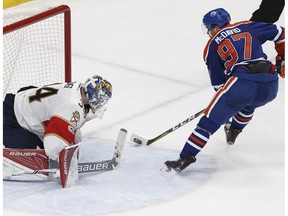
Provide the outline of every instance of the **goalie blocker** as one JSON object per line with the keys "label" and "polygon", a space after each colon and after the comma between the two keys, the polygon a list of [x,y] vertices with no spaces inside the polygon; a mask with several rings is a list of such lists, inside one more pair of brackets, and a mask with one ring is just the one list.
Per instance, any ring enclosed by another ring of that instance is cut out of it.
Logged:
{"label": "goalie blocker", "polygon": [[112,159],[97,162],[83,163],[78,164],[77,155],[79,145],[68,146],[61,151],[59,155],[59,164],[49,159],[44,150],[34,149],[15,149],[3,148],[3,180],[24,181],[46,181],[51,179],[53,174],[60,175],[60,178],[63,188],[76,184],[78,180],[78,173],[94,172],[99,171],[113,170],[118,166],[121,156],[122,151],[126,138],[127,132],[125,129],[121,129],[118,135]]}

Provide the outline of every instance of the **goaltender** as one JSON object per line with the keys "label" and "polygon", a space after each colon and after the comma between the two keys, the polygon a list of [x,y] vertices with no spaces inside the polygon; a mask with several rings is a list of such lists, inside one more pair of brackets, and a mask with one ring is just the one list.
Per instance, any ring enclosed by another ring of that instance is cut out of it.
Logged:
{"label": "goaltender", "polygon": [[46,85],[40,88],[32,86],[22,88],[15,94],[6,94],[3,104],[3,140],[5,148],[28,149],[37,149],[35,148],[45,149],[45,152],[50,159],[57,160],[60,151],[66,147],[80,142],[82,138],[80,128],[88,121],[97,117],[101,119],[106,109],[107,104],[112,95],[112,88],[111,84],[100,76],[96,75],[88,79],[84,84],[78,82],[74,82]]}

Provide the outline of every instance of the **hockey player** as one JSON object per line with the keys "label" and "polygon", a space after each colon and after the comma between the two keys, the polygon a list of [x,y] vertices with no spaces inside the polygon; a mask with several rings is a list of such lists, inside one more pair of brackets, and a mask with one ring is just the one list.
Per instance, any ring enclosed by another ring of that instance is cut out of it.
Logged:
{"label": "hockey player", "polygon": [[80,142],[82,138],[80,128],[88,121],[97,117],[101,119],[106,109],[107,104],[112,95],[112,86],[108,81],[99,76],[95,75],[87,80],[84,84],[77,82],[66,83],[46,85],[40,88],[30,86],[20,89],[16,95],[12,94],[7,94],[3,103],[3,141],[6,148],[36,149],[37,147],[45,150],[45,152],[50,159],[57,160],[59,152],[66,147]]}
{"label": "hockey player", "polygon": [[[167,171],[173,170],[180,172],[192,163],[196,162],[196,156],[205,146],[209,139],[222,125],[226,123],[225,127],[226,136],[228,144],[234,144],[235,140],[238,135],[253,117],[254,110],[258,107],[262,106],[271,101],[276,97],[278,90],[278,74],[275,65],[268,61],[261,45],[268,40],[274,42],[279,57],[285,57],[285,49],[284,28],[277,25],[260,22],[246,21],[231,24],[230,14],[222,8],[218,8],[207,13],[203,19],[203,23],[210,38],[204,50],[204,60],[207,66],[210,77],[211,83],[216,92],[210,103],[206,108],[202,117],[186,142],[180,154],[180,158],[173,161],[165,161]],[[278,72],[283,78],[285,74],[284,65],[279,65]],[[233,122],[228,122],[231,117]]]}

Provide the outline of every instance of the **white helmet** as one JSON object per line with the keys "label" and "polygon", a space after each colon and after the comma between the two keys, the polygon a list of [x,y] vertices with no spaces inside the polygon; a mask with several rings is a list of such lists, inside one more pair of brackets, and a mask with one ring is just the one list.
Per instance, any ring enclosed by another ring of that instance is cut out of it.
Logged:
{"label": "white helmet", "polygon": [[111,83],[106,80],[104,80],[101,76],[95,75],[92,77],[87,79],[83,86],[84,86],[85,93],[87,97],[87,104],[89,104],[93,114],[97,114],[97,117],[102,118],[103,115],[106,109],[106,106],[109,100],[111,99],[112,95],[112,87]]}

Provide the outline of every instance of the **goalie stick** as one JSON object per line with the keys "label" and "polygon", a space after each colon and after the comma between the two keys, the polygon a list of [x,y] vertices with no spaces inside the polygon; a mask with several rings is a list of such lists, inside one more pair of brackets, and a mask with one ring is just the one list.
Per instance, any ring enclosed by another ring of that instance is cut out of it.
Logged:
{"label": "goalie stick", "polygon": [[[80,173],[84,173],[102,171],[107,171],[115,169],[119,164],[122,152],[123,147],[126,139],[127,134],[127,130],[126,130],[122,128],[119,132],[118,135],[115,146],[112,159],[108,160],[104,160],[102,161],[96,162],[78,163],[78,172]],[[46,175],[50,173],[54,174],[59,170],[57,169],[39,169],[37,170],[25,170],[17,172],[12,173],[11,176],[19,176],[29,174],[35,175],[36,174],[46,174]],[[7,180],[8,180],[9,176],[6,176]]]}
{"label": "goalie stick", "polygon": [[[111,170],[115,169],[118,165],[118,164],[116,161],[116,157],[113,157],[113,158],[109,160],[105,160],[97,162],[78,163],[78,172],[80,173],[84,173],[100,171],[104,171]],[[30,174],[44,174],[55,173],[59,170],[57,169],[41,169],[37,170],[26,170],[18,172],[13,173],[10,175],[15,176]],[[115,149],[117,148],[115,145]]]}
{"label": "goalie stick", "polygon": [[126,138],[127,134],[127,130],[121,128],[118,134],[114,151],[113,156],[111,160],[106,160],[98,162],[82,163],[78,163],[78,171],[79,173],[83,173],[99,171],[103,171],[112,170],[116,168],[119,164],[122,153],[122,151]]}
{"label": "goalie stick", "polygon": [[191,116],[182,122],[173,127],[162,133],[154,138],[150,139],[146,139],[135,134],[132,134],[130,138],[131,141],[139,145],[150,145],[155,142],[167,135],[181,127],[187,123],[191,121],[199,116],[203,113],[205,109],[202,110]]}

